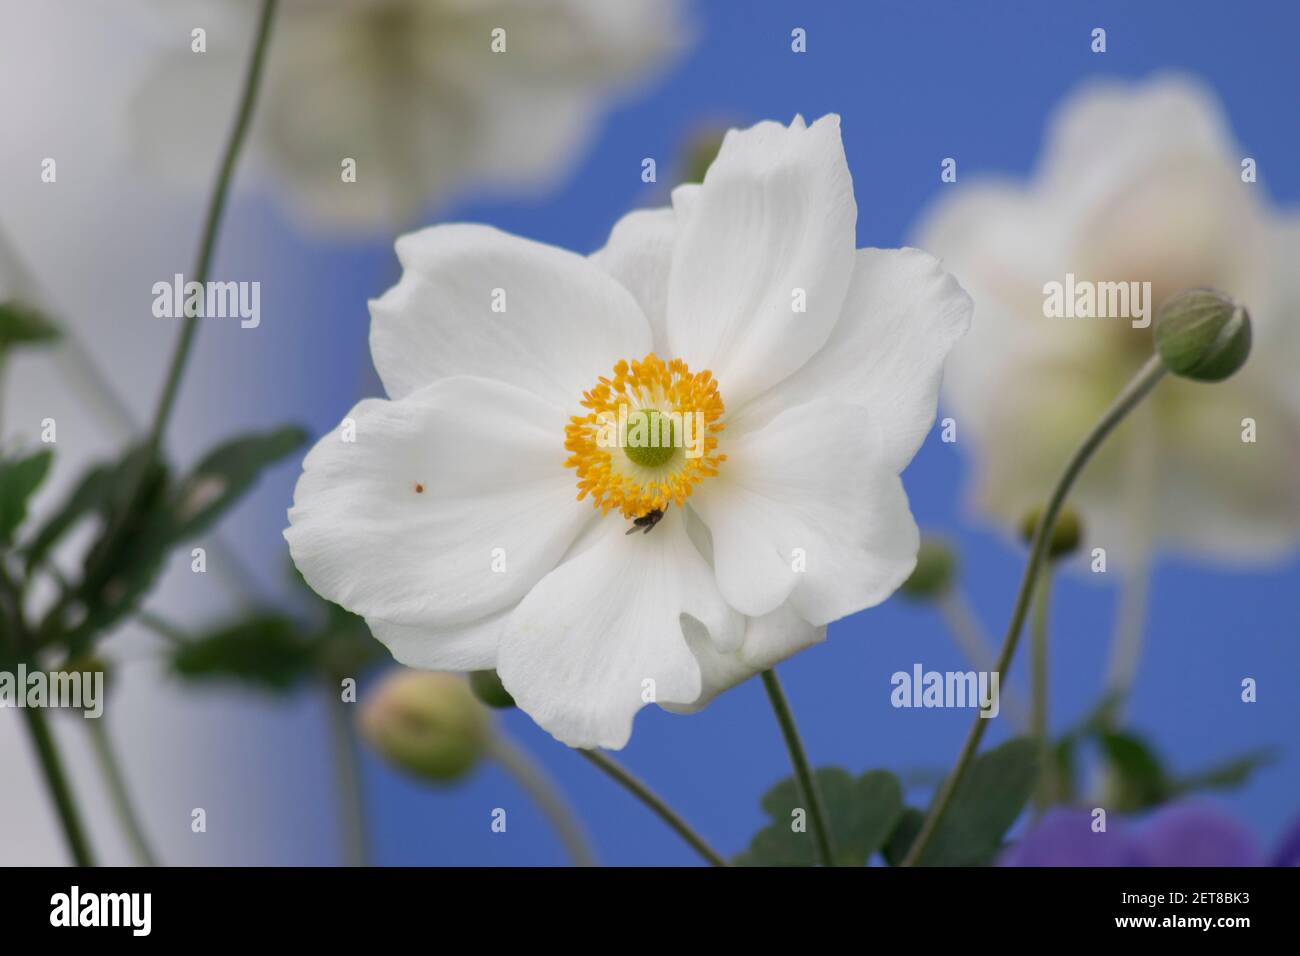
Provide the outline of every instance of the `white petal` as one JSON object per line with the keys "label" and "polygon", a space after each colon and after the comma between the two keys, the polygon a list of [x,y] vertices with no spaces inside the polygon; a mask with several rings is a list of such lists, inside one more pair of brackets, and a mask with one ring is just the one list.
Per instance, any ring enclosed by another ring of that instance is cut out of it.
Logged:
{"label": "white petal", "polygon": [[1175,74],[1167,74],[1140,84],[1116,79],[1097,79],[1083,86],[1056,107],[1046,137],[1046,145],[1040,164],[1047,189],[1080,197],[1096,189],[1104,191],[1118,180],[1162,167],[1166,161],[1194,155],[1222,155],[1232,142],[1227,123],[1212,91],[1197,79]]}
{"label": "white petal", "polygon": [[408,667],[428,670],[451,671],[466,671],[483,670],[495,667],[499,640],[512,607],[470,624],[446,628],[401,625],[376,618],[368,618],[367,623],[374,637],[386,646],[398,662]]}
{"label": "white petal", "polygon": [[651,325],[654,350],[663,357],[671,357],[667,336],[666,316],[669,275],[677,235],[701,187],[694,183],[686,183],[673,188],[671,206],[632,211],[616,223],[605,246],[591,255],[590,259],[631,291]]}
{"label": "white petal", "polygon": [[[915,237],[916,244],[940,257],[944,266],[971,296],[976,306],[970,334],[954,347],[942,373],[945,405],[960,411],[961,430],[977,444],[996,437],[989,410],[1016,381],[1025,367],[1076,362],[1097,351],[1100,341],[1095,325],[1043,318],[1044,283],[1063,280],[1070,266],[1061,224],[1046,205],[1013,184],[972,184],[935,205],[924,217]],[[1021,441],[1014,433],[1002,433],[1009,443]]]}
{"label": "white petal", "polygon": [[670,509],[650,534],[625,534],[625,522],[606,518],[593,532],[597,539],[539,582],[509,618],[500,646],[497,670],[519,707],[556,738],[573,747],[619,749],[629,740],[634,716],[645,703],[646,681],[653,681],[654,700],[663,703],[691,703],[701,694],[700,668],[683,635],[682,614],[698,619],[721,647],[736,647],[744,623],[719,595],[708,566],[684,532],[680,509]]}
{"label": "white petal", "polygon": [[[698,193],[690,200],[691,216],[681,226],[669,282],[668,325],[672,355],[683,358],[693,369],[712,369],[728,407],[735,408],[796,370],[824,344],[840,312],[853,268],[856,208],[836,116],[827,116],[805,129],[764,122],[748,130],[729,132]],[[797,289],[806,296],[806,312],[795,311]]]}
{"label": "white petal", "polygon": [[[630,292],[584,257],[551,246],[515,237],[485,226],[457,224],[429,228],[397,239],[396,250],[404,271],[399,283],[371,304],[372,321],[370,343],[374,364],[389,395],[398,399],[440,378],[460,374],[511,381],[563,410],[572,407],[619,358],[641,358],[651,349],[650,328]],[[494,304],[504,301],[504,311],[493,311]]]}
{"label": "white petal", "polygon": [[718,585],[730,605],[751,617],[763,616],[790,600],[795,610],[813,624],[823,624],[881,602],[894,592],[914,567],[919,538],[900,480],[881,455],[879,437],[870,412],[861,407],[820,400],[786,410],[761,428],[730,436],[724,449],[728,457],[718,475],[699,485],[690,502],[711,533]]}
{"label": "white petal", "polygon": [[355,442],[342,441],[342,426],[322,439],[306,457],[285,533],[293,558],[309,584],[323,596],[363,616],[400,624],[440,629],[477,620],[518,601],[560,559],[591,514],[591,508],[576,501],[572,474],[563,467],[563,415],[520,388],[483,379],[447,378],[398,402],[370,399],[357,404],[348,416],[355,424]]}
{"label": "white petal", "polygon": [[671,192],[671,205],[677,217],[679,224],[685,221],[694,208],[694,204],[699,195],[701,185],[697,183],[684,183],[673,188]]}
{"label": "white petal", "polygon": [[969,328],[973,302],[935,258],[918,249],[860,249],[842,314],[825,346],[792,376],[745,407],[742,413],[747,421],[763,421],[787,408],[823,397],[865,407],[880,426],[886,462],[898,473],[908,465],[933,423],[944,361],[950,348]]}
{"label": "white petal", "polygon": [[824,641],[826,636],[826,626],[813,626],[797,614],[788,603],[768,614],[757,618],[747,618],[744,636],[740,647],[733,653],[722,653],[696,623],[688,621],[685,631],[689,643],[699,662],[702,676],[702,693],[696,701],[685,705],[664,705],[664,709],[679,713],[693,713],[703,708],[719,694],[805,649]]}
{"label": "white petal", "polygon": [[668,280],[676,231],[676,215],[672,207],[635,210],[622,217],[615,225],[605,246],[590,256],[593,262],[616,279],[633,294],[651,326],[654,349],[658,352],[667,352],[666,307]]}
{"label": "white petal", "polygon": [[1268,254],[1267,238],[1259,233],[1259,190],[1241,188],[1239,163],[1243,154],[1234,143],[1225,118],[1211,90],[1191,78],[1167,75],[1137,85],[1116,81],[1087,84],[1058,109],[1042,158],[1038,192],[1051,203],[1049,214],[1069,229],[1068,262],[1074,274],[1096,280],[1130,280],[1151,282],[1151,301],[1156,308],[1164,299],[1188,287],[1210,286],[1242,294],[1258,287]]}

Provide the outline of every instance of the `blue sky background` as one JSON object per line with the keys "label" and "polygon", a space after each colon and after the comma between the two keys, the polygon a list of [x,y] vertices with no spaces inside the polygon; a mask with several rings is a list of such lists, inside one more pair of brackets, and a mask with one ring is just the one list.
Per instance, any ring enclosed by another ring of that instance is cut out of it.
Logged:
{"label": "blue sky background", "polygon": [[[611,113],[584,160],[556,192],[524,203],[471,198],[428,214],[426,221],[474,220],[584,252],[600,247],[614,221],[631,208],[660,202],[680,149],[700,127],[839,112],[859,208],[858,245],[898,246],[939,188],[939,159],[958,157],[962,179],[986,172],[1026,175],[1037,161],[1045,119],[1062,96],[1090,76],[1140,77],[1169,68],[1191,72],[1219,91],[1239,142],[1259,163],[1261,183],[1275,203],[1294,208],[1300,200],[1300,125],[1294,121],[1300,69],[1293,42],[1300,24],[1296,5],[1267,2],[955,2],[880,0],[807,3],[718,0],[697,4],[695,45],[655,85]],[[1214,797],[1269,844],[1300,811],[1300,718],[1299,561],[1263,570],[1227,572],[1163,555],[1156,565],[1145,654],[1130,712],[1132,726],[1156,744],[1174,770],[1191,770],[1264,745],[1279,748],[1280,760],[1235,794]],[[898,711],[889,706],[890,674],[918,662],[939,670],[966,668],[933,611],[897,600],[832,625],[829,642],[784,664],[779,669],[815,764],[922,772],[950,767],[971,720],[970,711]],[[692,718],[644,709],[623,758],[728,855],[739,851],[764,823],[758,797],[790,768],[760,684],[751,680]],[[459,787],[437,791],[401,778],[367,755],[365,780],[378,862],[389,864],[557,864],[565,861],[560,845],[530,802],[503,773],[489,766]],[[286,382],[309,376],[317,386],[286,396],[283,416],[307,422],[318,435],[331,428],[361,394],[380,394],[368,361],[366,301],[395,280],[390,243],[303,246],[280,277],[297,310],[308,310],[319,336],[267,327],[268,344],[285,356]],[[1001,634],[1023,568],[1023,550],[964,509],[968,463],[961,445],[942,445],[933,434],[904,477],[918,523],[952,539],[961,550],[964,588],[991,633]],[[691,864],[697,858],[637,803],[518,713],[509,713],[504,728],[554,774],[589,827],[604,863]],[[1101,687],[1116,597],[1115,582],[1074,575],[1060,582],[1054,599],[1052,725],[1059,730],[1089,710]],[[283,566],[279,532],[297,468],[284,468],[236,518],[236,532],[259,543],[267,569]],[[323,771],[308,785],[276,765],[278,786],[302,789],[306,817],[327,817]],[[303,825],[305,860],[334,858],[319,842],[322,833]],[[808,30],[808,53],[791,54],[788,35],[795,25]],[[657,157],[662,183],[641,183],[644,156]],[[508,831],[494,835],[488,826],[494,806],[509,810]],[[1240,679],[1258,679],[1259,703],[1239,702]],[[1107,29],[1108,52],[1090,53],[1090,30]],[[282,222],[266,221],[265,231],[302,244]],[[1007,721],[997,721],[987,742],[1007,737]]]}

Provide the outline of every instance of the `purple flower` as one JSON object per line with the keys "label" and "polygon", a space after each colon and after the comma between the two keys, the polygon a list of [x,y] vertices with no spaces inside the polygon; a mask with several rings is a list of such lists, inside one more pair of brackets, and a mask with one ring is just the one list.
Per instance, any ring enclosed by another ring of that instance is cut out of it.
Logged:
{"label": "purple flower", "polygon": [[1271,859],[1266,859],[1248,828],[1214,807],[1204,804],[1190,803],[1163,807],[1139,823],[1111,819],[1106,832],[1093,832],[1090,812],[1063,808],[1051,809],[1021,840],[1002,853],[999,866],[1162,866],[1175,867],[1198,866],[1230,867],[1270,865],[1279,866],[1300,866],[1300,820],[1287,832]]}
{"label": "purple flower", "polygon": [[1046,813],[1038,824],[1024,838],[1004,852],[999,862],[1003,866],[1025,867],[1046,866],[1102,867],[1141,866],[1142,862],[1122,823],[1109,827],[1106,832],[1093,832],[1091,814],[1084,811],[1054,807]]}
{"label": "purple flower", "polygon": [[1298,818],[1280,840],[1270,865],[1280,867],[1300,867],[1300,818]]}
{"label": "purple flower", "polygon": [[1243,825],[1219,811],[1206,805],[1190,804],[1165,807],[1151,816],[1136,838],[1146,866],[1194,867],[1199,866],[1224,867],[1259,866],[1266,862],[1252,833]]}

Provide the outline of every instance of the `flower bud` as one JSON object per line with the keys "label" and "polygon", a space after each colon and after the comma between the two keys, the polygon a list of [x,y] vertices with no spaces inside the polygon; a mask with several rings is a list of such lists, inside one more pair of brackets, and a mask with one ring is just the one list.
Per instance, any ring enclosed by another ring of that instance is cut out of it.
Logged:
{"label": "flower bud", "polygon": [[918,600],[930,599],[938,596],[950,587],[956,568],[956,559],[950,547],[940,539],[922,539],[918,552],[916,567],[899,589],[903,595]]}
{"label": "flower bud", "polygon": [[[1047,548],[1047,557],[1049,561],[1054,561],[1073,553],[1079,546],[1082,536],[1081,521],[1076,511],[1064,505],[1058,513]],[[1029,511],[1021,521],[1020,532],[1023,542],[1031,545],[1044,509],[1040,506]]]}
{"label": "flower bud", "polygon": [[1235,373],[1245,362],[1251,349],[1252,337],[1250,318],[1246,309],[1222,293],[1207,289],[1192,289],[1173,296],[1162,305],[1156,317],[1154,334],[1156,349],[1166,367],[1176,375],[1194,380],[1211,382],[1223,380]]}
{"label": "flower bud", "polygon": [[464,679],[450,674],[405,670],[387,677],[370,693],[362,707],[359,723],[361,734],[385,759],[413,775],[436,781],[451,781],[466,775],[484,754],[490,741],[491,729],[488,711],[477,700]]}
{"label": "flower bud", "polygon": [[469,678],[471,690],[479,700],[491,707],[499,709],[515,708],[515,702],[513,698],[503,685],[498,674],[495,670],[472,671]]}

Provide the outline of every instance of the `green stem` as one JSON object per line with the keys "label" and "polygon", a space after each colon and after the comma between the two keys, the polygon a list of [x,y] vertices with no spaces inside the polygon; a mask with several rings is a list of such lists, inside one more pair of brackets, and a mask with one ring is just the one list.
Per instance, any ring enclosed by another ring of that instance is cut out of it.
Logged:
{"label": "green stem", "polygon": [[1143,639],[1151,569],[1152,512],[1156,477],[1154,446],[1156,425],[1152,415],[1137,414],[1133,423],[1136,434],[1131,444],[1127,485],[1128,529],[1135,543],[1132,554],[1126,556],[1107,671],[1106,693],[1113,703],[1106,711],[1107,725],[1113,728],[1122,721],[1127,702],[1137,671]]}
{"label": "green stem", "polygon": [[153,853],[130,795],[124,776],[104,723],[105,717],[86,720],[89,735],[117,815],[129,842],[133,856],[138,865],[149,867],[158,866],[157,859]]}
{"label": "green stem", "polygon": [[[49,728],[44,710],[38,707],[23,707],[23,712],[52,799],[59,817],[67,844],[75,863],[81,866],[94,866],[94,861],[77,806],[65,773],[57,745]],[[0,554],[0,598],[9,621],[0,623],[0,637],[5,638],[5,659],[15,662],[28,660],[33,668],[38,666],[23,608],[24,591],[10,576],[4,562],[4,556]]]}
{"label": "green stem", "polygon": [[788,749],[797,782],[803,801],[807,806],[817,850],[822,866],[834,866],[834,856],[828,820],[817,784],[799,735],[790,706],[774,670],[769,669],[762,672],[762,680]]}
{"label": "green stem", "polygon": [[580,749],[576,752],[603,771],[635,796],[680,836],[708,862],[713,866],[724,867],[730,864],[715,850],[661,798],[644,783],[615,761],[600,751]]}
{"label": "green stem", "polygon": [[338,680],[326,685],[327,705],[339,803],[339,822],[345,865],[360,867],[369,865],[370,856],[356,739],[347,704],[341,698]]}
{"label": "green stem", "polygon": [[[51,358],[59,369],[64,383],[116,443],[130,442],[139,432],[139,426],[132,413],[90,351],[83,343],[70,322],[60,322],[61,334],[56,348],[51,351]],[[259,593],[256,579],[235,556],[220,534],[209,533],[207,548],[217,575],[235,599],[247,604],[250,596]],[[13,280],[10,285],[33,302],[48,301],[7,234],[0,227],[0,273]]]}
{"label": "green stem", "polygon": [[[977,617],[965,598],[957,588],[951,586],[935,597],[935,605],[957,645],[969,662],[980,671],[992,671],[995,663],[994,652],[981,627]],[[1017,727],[1027,727],[1025,704],[1013,681],[1008,678],[1000,687],[1001,708]]]}
{"label": "green stem", "polygon": [[1035,791],[1035,806],[1039,811],[1049,803],[1051,791],[1051,748],[1048,724],[1048,630],[1051,581],[1051,567],[1043,571],[1034,600],[1033,615],[1031,623],[1031,709],[1030,732],[1038,744],[1040,761],[1039,778]]}
{"label": "green stem", "polygon": [[[234,123],[229,135],[208,203],[196,261],[189,280],[205,284],[216,244],[235,167],[252,119],[278,0],[262,0],[253,49],[248,65]],[[159,449],[177,394],[182,375],[196,335],[199,316],[185,316],[153,419],[147,443],[155,452]]]}
{"label": "green stem", "polygon": [[593,867],[597,864],[586,835],[569,806],[551,779],[531,757],[502,733],[496,732],[490,741],[489,752],[529,795],[554,827],[573,864],[579,867]]}
{"label": "green stem", "polygon": [[44,711],[38,707],[24,707],[23,712],[46,779],[47,787],[56,807],[70,853],[78,866],[89,867],[95,865],[79,812],[66,777],[58,749],[48,725]]}
{"label": "green stem", "polygon": [[[1067,463],[1036,528],[1027,564],[997,663],[999,679],[1004,678],[1012,661],[1034,589],[1059,512],[1078,475],[1101,443],[1164,376],[1166,368],[1158,356],[1153,356],[1124,389],[1077,448]],[[933,839],[976,752],[989,721],[977,716],[966,739],[953,771],[948,775],[935,798],[922,827],[903,862],[906,867],[916,865]]]}
{"label": "green stem", "polygon": [[137,620],[169,643],[177,647],[183,647],[192,640],[177,627],[155,613],[141,608],[136,614]]}

